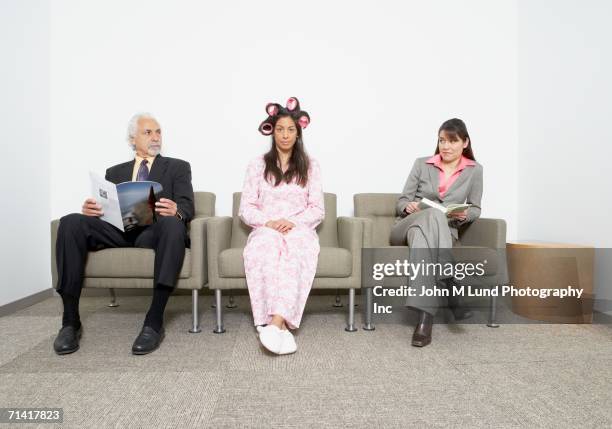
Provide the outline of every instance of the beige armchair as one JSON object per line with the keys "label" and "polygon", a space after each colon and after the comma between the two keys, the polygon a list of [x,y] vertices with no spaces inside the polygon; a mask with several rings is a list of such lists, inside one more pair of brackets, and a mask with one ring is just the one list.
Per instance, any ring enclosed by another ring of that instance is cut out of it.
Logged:
{"label": "beige armchair", "polygon": [[[85,268],[83,288],[109,288],[111,296],[110,307],[117,307],[114,288],[152,288],[153,284],[154,251],[150,249],[132,248],[114,248],[90,252]],[[215,206],[215,194],[207,192],[194,192],[195,215],[189,225],[190,248],[186,250],[185,256],[176,289],[192,289],[192,325],[189,331],[193,333],[201,332],[199,325],[198,298],[198,291],[208,282],[208,276],[206,250],[206,221],[214,216]],[[51,225],[51,231],[52,277],[53,287],[57,289],[57,274],[55,248],[59,220],[52,220]]]}
{"label": "beige armchair", "polygon": [[[456,259],[469,258],[479,259],[485,257],[490,261],[486,268],[484,276],[478,278],[474,277],[469,279],[475,286],[488,287],[507,283],[508,279],[506,257],[506,224],[504,220],[480,218],[459,230],[459,240],[462,247],[453,249]],[[405,246],[391,246],[389,240],[391,229],[396,219],[396,202],[401,194],[389,193],[363,193],[354,195],[354,210],[355,216],[371,219],[371,230],[366,232],[366,242],[363,248],[400,248]],[[365,288],[361,295],[365,298],[364,315],[365,321],[364,330],[373,330],[372,317],[372,288]],[[487,326],[492,327],[499,326],[495,323],[496,315],[496,297],[490,297],[489,316]]]}
{"label": "beige armchair", "polygon": [[[324,193],[325,217],[317,229],[321,248],[313,286],[314,289],[349,289],[348,322],[345,330],[355,332],[354,311],[355,289],[361,288],[361,253],[364,237],[364,223],[358,219],[346,217],[336,217],[336,194]],[[233,193],[233,217],[212,217],[208,223],[207,233],[209,280],[208,287],[215,291],[216,309],[216,320],[213,333],[224,333],[222,306],[222,290],[247,289],[244,267],[243,254],[250,228],[242,222],[238,215],[241,193]]]}

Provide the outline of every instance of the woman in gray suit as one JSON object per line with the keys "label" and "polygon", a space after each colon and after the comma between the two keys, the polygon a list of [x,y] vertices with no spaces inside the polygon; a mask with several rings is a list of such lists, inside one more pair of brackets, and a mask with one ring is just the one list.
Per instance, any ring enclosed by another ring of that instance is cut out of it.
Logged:
{"label": "woman in gray suit", "polygon": [[[482,166],[475,161],[468,132],[464,122],[459,119],[450,119],[442,124],[438,133],[438,141],[434,156],[418,158],[414,164],[396,206],[398,218],[391,231],[390,241],[392,245],[408,245],[410,249],[409,261],[413,264],[445,264],[451,262],[450,250],[458,239],[458,228],[463,225],[472,222],[480,216],[482,191]],[[412,338],[412,345],[419,347],[427,346],[431,341],[433,318],[439,306],[439,297],[421,295],[422,288],[431,290],[436,287],[438,280],[444,282],[446,287],[452,285],[452,276],[445,276],[433,268],[429,273],[423,273],[410,280],[410,284],[416,288],[417,296],[408,298],[406,305],[419,312],[419,319]],[[424,197],[444,206],[466,203],[472,205],[465,211],[446,214],[437,208],[426,208],[421,201]],[[461,308],[458,297],[453,297],[451,287],[451,295],[448,299],[448,303],[457,320],[468,318],[471,314],[467,309]]]}

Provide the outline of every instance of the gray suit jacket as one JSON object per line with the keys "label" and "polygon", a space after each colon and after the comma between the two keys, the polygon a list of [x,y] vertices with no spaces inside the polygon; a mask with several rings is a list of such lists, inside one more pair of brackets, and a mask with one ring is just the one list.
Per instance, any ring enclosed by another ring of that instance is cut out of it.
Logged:
{"label": "gray suit jacket", "polygon": [[396,210],[399,220],[409,215],[404,211],[409,202],[416,201],[426,198],[446,206],[455,203],[468,203],[473,205],[468,210],[467,219],[461,222],[453,220],[448,221],[454,238],[458,238],[457,228],[464,224],[472,222],[480,216],[481,210],[481,202],[483,187],[483,167],[479,164],[465,167],[457,179],[447,191],[442,199],[438,193],[439,179],[439,171],[437,167],[425,162],[431,157],[424,157],[416,159],[404,187],[403,191],[396,204]]}

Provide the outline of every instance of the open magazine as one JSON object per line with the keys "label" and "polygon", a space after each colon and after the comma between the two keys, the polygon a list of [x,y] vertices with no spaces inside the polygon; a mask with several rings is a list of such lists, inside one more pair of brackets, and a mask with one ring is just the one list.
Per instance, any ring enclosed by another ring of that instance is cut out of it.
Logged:
{"label": "open magazine", "polygon": [[440,204],[426,198],[423,198],[419,204],[419,208],[423,209],[431,207],[439,210],[448,215],[448,214],[458,212],[462,212],[467,209],[472,205],[470,204],[450,204],[446,207]]}
{"label": "open magazine", "polygon": [[124,182],[117,185],[90,171],[92,195],[101,206],[104,214],[101,218],[122,231],[126,232],[138,226],[150,225],[156,220],[155,205],[158,195],[162,190],[162,185],[156,182],[148,181],[136,181]]}

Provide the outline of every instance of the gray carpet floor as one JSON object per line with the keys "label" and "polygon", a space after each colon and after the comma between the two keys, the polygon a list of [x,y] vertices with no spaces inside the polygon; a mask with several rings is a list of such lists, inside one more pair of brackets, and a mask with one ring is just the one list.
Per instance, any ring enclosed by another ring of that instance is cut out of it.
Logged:
{"label": "gray carpet floor", "polygon": [[[254,332],[247,296],[238,297],[239,308],[225,311],[226,334],[212,334],[213,312],[210,296],[201,299],[202,334],[189,334],[190,296],[174,296],[169,303],[166,318],[166,338],[158,351],[146,356],[132,356],[130,349],[149,303],[150,297],[119,297],[119,308],[107,308],[107,298],[83,297],[81,307],[84,332],[79,352],[61,357],[55,355],[51,346],[60,324],[61,301],[54,297],[0,320],[0,407],[60,407],[64,409],[64,427],[176,427],[184,428],[283,427],[378,427],[382,428],[431,427],[612,427],[612,325],[508,324],[494,330],[483,325],[435,324],[433,344],[421,350],[410,346],[412,327],[393,323],[378,324],[375,331],[344,332],[346,307],[332,308],[333,296],[313,296],[309,301],[301,328],[297,335],[298,353],[287,356],[273,356],[262,349]],[[23,424],[3,427],[37,427]]]}

